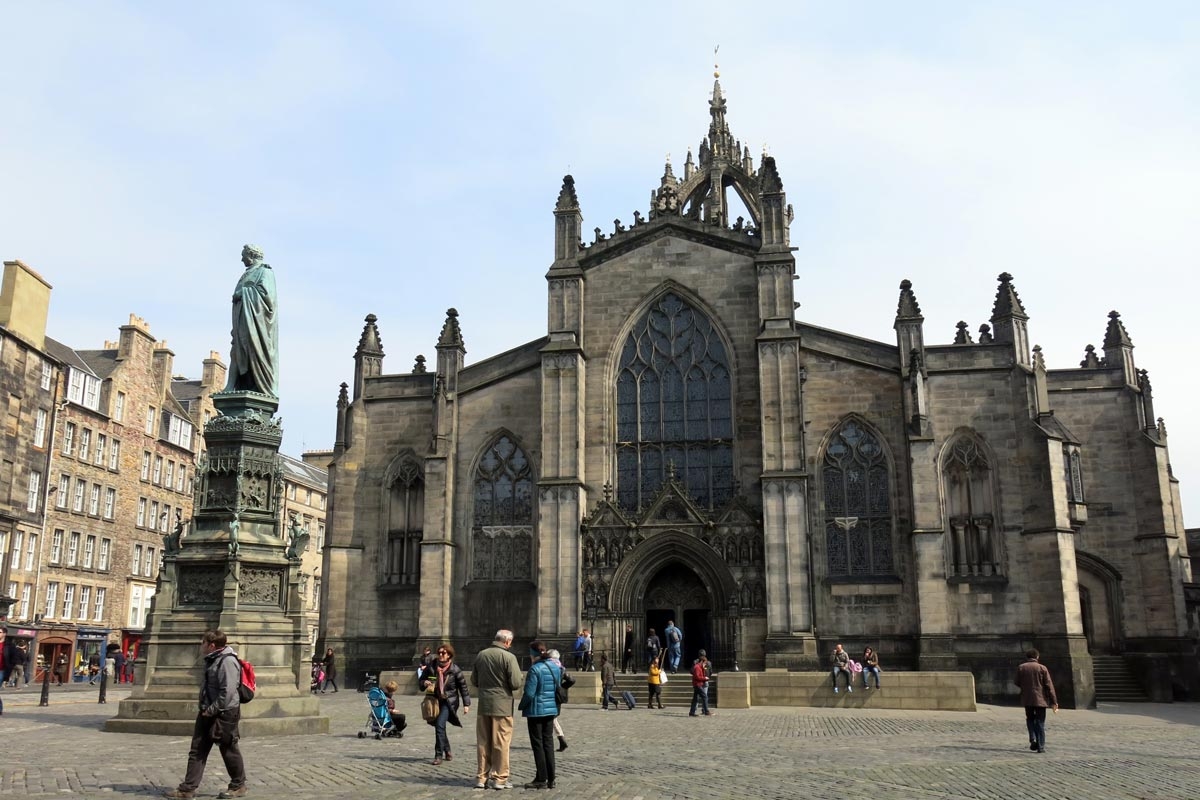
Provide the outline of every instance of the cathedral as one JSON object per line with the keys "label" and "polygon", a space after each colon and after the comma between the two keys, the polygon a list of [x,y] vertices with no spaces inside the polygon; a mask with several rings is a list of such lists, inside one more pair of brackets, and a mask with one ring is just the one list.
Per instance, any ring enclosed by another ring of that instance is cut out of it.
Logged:
{"label": "cathedral", "polygon": [[1012,700],[1012,671],[1031,645],[1040,649],[1065,705],[1086,706],[1096,697],[1100,660],[1113,660],[1151,700],[1198,696],[1197,612],[1177,483],[1170,470],[1165,424],[1154,415],[1150,382],[1117,311],[1109,313],[1101,352],[1089,345],[1078,368],[1047,371],[1012,275],[1000,274],[990,321],[973,334],[963,322],[952,342],[926,342],[918,286],[899,280],[894,341],[883,342],[807,324],[796,317],[790,207],[775,159],[765,154],[757,164],[731,131],[719,79],[709,100],[709,130],[677,176],[668,161],[645,213],[583,242],[581,205],[572,176],[565,177],[554,208],[554,259],[546,275],[547,333],[534,342],[467,364],[468,323],[449,309],[431,363],[419,356],[409,372],[387,371],[377,317],[369,314],[354,356],[354,377],[339,393],[324,571],[320,643],[341,653],[350,674],[409,665],[425,644],[452,642],[465,666],[501,627],[569,651],[579,629],[592,630],[595,651],[620,655],[628,626],[639,643],[673,619],[683,630],[685,664],[703,647],[720,670],[825,669],[835,642],[855,654],[870,645],[888,670],[971,670],[980,700]]}

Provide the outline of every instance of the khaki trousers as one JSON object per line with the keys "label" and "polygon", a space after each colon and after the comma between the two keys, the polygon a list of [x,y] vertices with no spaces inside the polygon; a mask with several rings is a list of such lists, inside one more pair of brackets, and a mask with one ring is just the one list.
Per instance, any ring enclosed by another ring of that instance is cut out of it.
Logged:
{"label": "khaki trousers", "polygon": [[477,747],[477,782],[483,782],[493,777],[499,784],[507,781],[510,776],[510,749],[513,732],[513,718],[509,716],[489,716],[479,715],[476,719]]}

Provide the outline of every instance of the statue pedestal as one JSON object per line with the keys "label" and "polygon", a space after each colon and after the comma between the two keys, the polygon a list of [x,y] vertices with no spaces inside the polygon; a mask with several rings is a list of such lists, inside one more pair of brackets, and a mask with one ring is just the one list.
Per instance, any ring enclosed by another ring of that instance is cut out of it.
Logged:
{"label": "statue pedestal", "polygon": [[198,487],[192,529],[177,552],[168,544],[146,630],[144,663],[135,671],[139,678],[130,696],[120,702],[117,716],[107,721],[104,730],[190,737],[196,716],[203,669],[200,641],[206,629],[221,629],[236,652],[255,666],[257,688],[254,700],[242,707],[242,736],[328,733],[329,718],[320,714],[319,700],[310,693],[306,615],[299,590],[300,560],[287,558],[281,520],[283,482],[277,454],[282,431],[271,415],[278,401],[251,393],[224,393],[215,397],[222,413],[206,426],[207,459],[197,471]]}

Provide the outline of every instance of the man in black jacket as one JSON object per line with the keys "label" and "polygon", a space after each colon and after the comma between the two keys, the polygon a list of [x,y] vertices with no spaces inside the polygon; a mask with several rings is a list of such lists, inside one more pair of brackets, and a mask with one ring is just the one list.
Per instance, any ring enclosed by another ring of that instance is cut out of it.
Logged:
{"label": "man in black jacket", "polygon": [[622,664],[622,674],[629,672],[633,672],[635,663],[634,656],[635,640],[632,624],[627,624],[624,641],[624,646]]}
{"label": "man in black jacket", "polygon": [[200,712],[196,720],[188,758],[186,775],[178,788],[163,795],[174,800],[192,800],[203,776],[207,758],[213,745],[217,745],[230,777],[228,788],[218,794],[220,798],[243,797],[247,793],[244,763],[238,744],[239,739],[240,703],[238,688],[241,681],[241,664],[234,650],[227,646],[226,634],[218,630],[211,630],[204,633],[201,644],[204,660],[204,668],[199,701]]}

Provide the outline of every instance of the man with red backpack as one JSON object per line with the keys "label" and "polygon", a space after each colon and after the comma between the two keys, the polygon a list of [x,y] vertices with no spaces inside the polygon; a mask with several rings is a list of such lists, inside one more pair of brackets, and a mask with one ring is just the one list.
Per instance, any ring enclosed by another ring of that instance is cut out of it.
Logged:
{"label": "man with red backpack", "polygon": [[239,738],[238,724],[241,716],[239,686],[242,682],[242,665],[235,651],[227,645],[227,636],[219,630],[205,631],[201,644],[204,661],[204,669],[199,702],[200,712],[196,720],[189,753],[185,778],[178,788],[163,795],[178,800],[189,800],[194,797],[203,776],[207,758],[213,745],[217,745],[230,777],[228,788],[218,794],[220,798],[242,797],[247,793],[244,763],[238,744]]}

